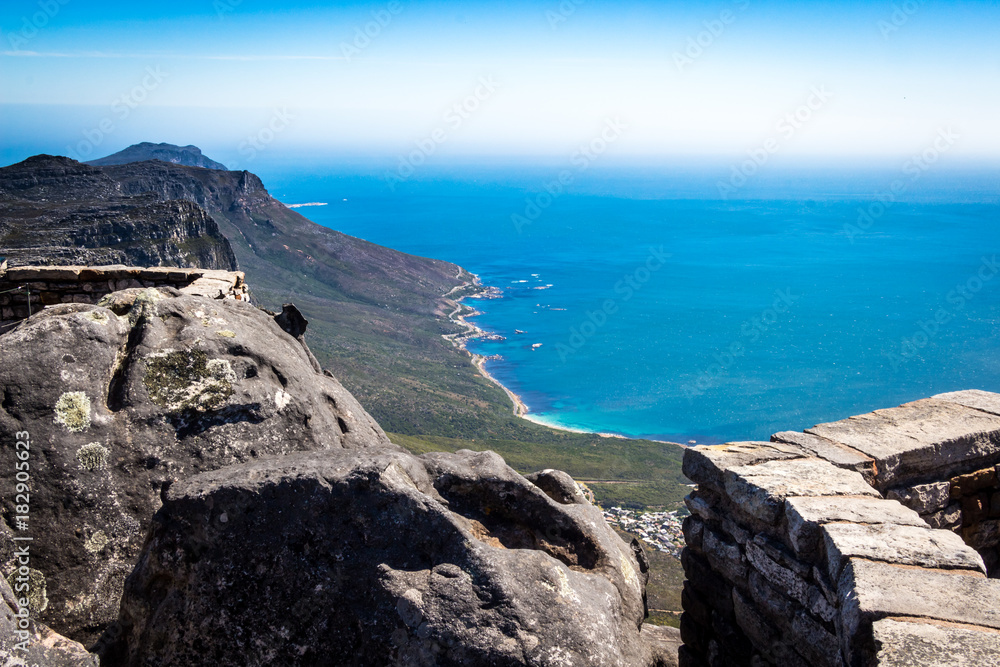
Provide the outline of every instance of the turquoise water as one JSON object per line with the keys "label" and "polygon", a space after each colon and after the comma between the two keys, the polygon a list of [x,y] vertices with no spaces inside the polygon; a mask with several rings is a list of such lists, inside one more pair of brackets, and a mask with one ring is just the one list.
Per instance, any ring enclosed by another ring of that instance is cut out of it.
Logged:
{"label": "turquoise water", "polygon": [[841,193],[846,182],[762,185],[750,200],[722,201],[701,183],[690,186],[702,197],[654,198],[652,184],[584,187],[558,195],[530,224],[515,225],[510,216],[528,213],[525,199],[545,190],[535,176],[499,170],[482,177],[435,178],[391,192],[369,175],[291,169],[265,177],[274,195],[287,203],[323,201],[329,206],[297,209],[315,222],[397,249],[459,263],[504,293],[502,299],[470,302],[484,313],[475,322],[508,339],[473,343],[473,352],[503,357],[487,364],[491,373],[523,398],[535,416],[554,425],[685,442],[765,439],[775,431],[801,428],[946,391],[972,387],[1000,392],[1000,268],[992,262],[1000,248],[999,205],[979,195],[925,192],[922,201],[896,202],[862,228],[857,226],[859,210],[873,202],[868,192]]}

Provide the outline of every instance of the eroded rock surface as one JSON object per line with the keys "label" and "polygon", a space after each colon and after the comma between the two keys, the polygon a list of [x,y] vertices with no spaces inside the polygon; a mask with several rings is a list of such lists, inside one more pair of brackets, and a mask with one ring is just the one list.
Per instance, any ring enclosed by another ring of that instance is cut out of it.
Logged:
{"label": "eroded rock surface", "polygon": [[620,666],[668,664],[670,637],[660,637],[657,658],[640,636],[645,576],[634,552],[606,525],[599,510],[574,493],[553,493],[561,475],[542,474],[544,491],[513,471],[496,454],[465,451],[417,456],[395,452],[331,450],[258,460],[198,475],[170,487],[134,574],[127,581],[119,625],[109,630],[103,665],[457,665]]}
{"label": "eroded rock surface", "polygon": [[82,645],[59,635],[44,625],[33,620],[30,611],[19,604],[19,599],[6,580],[0,577],[0,665],[13,667],[18,666],[45,667],[99,667],[98,655],[89,653]]}
{"label": "eroded rock surface", "polygon": [[[71,639],[90,644],[118,614],[122,584],[135,564],[151,517],[161,505],[161,493],[175,480],[259,457],[293,452],[373,448],[398,450],[338,381],[317,371],[305,345],[285,332],[270,315],[244,302],[207,299],[167,289],[128,290],[110,295],[99,306],[67,304],[48,307],[0,338],[0,439],[12,457],[16,433],[30,434],[31,502],[29,533],[36,537],[31,551],[39,598],[48,600],[36,617]],[[11,571],[14,494],[4,494],[0,558],[5,573]],[[0,467],[3,488],[13,488],[14,465]]]}

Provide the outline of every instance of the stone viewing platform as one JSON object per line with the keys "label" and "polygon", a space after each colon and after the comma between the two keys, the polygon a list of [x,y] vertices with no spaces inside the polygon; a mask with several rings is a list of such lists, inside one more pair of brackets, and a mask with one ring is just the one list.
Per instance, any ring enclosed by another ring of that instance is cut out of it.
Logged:
{"label": "stone viewing platform", "polygon": [[221,299],[250,300],[244,272],[188,268],[160,267],[143,268],[119,265],[99,266],[19,266],[9,268],[4,261],[0,266],[0,327],[26,319],[30,312],[36,312],[45,306],[66,303],[96,304],[106,295],[119,290],[137,288],[173,287],[186,294]]}
{"label": "stone viewing platform", "polygon": [[945,394],[797,432],[776,433],[770,442],[747,442],[691,448],[684,453],[684,474],[699,486],[685,500],[692,513],[684,525],[685,538],[681,665],[820,665],[825,666],[1000,665],[1000,447],[1000,395],[974,390]]}

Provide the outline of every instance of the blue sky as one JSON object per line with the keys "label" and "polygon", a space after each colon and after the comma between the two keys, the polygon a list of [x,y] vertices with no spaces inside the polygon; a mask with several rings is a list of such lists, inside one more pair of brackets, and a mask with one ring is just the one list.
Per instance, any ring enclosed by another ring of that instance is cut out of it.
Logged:
{"label": "blue sky", "polygon": [[439,156],[561,156],[600,136],[609,120],[623,127],[613,149],[619,157],[741,156],[765,149],[779,158],[900,158],[926,150],[945,127],[960,137],[949,150],[953,158],[1000,161],[1000,5],[992,2],[766,2],[759,0],[693,3],[573,1],[506,3],[465,2],[267,3],[256,0],[179,0],[164,4],[71,0],[6,0],[0,13],[0,120],[5,128],[1,158],[7,163],[41,151],[91,159],[143,140],[196,144],[225,162],[244,159],[255,144],[272,153],[402,154],[423,142]]}

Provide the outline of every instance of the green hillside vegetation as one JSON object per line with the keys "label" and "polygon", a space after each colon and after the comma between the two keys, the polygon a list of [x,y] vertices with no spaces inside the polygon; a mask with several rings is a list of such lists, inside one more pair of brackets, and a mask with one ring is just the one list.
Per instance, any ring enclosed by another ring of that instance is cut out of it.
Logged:
{"label": "green hillside vegetation", "polygon": [[418,436],[390,433],[390,438],[396,443],[415,453],[464,449],[497,451],[515,470],[525,474],[549,467],[564,470],[577,480],[586,484],[595,494],[598,504],[605,506],[619,505],[634,508],[662,508],[669,510],[681,508],[684,495],[690,490],[681,472],[682,449],[674,445],[644,440],[633,440],[557,431],[526,422],[525,439],[466,439],[431,436]]}

